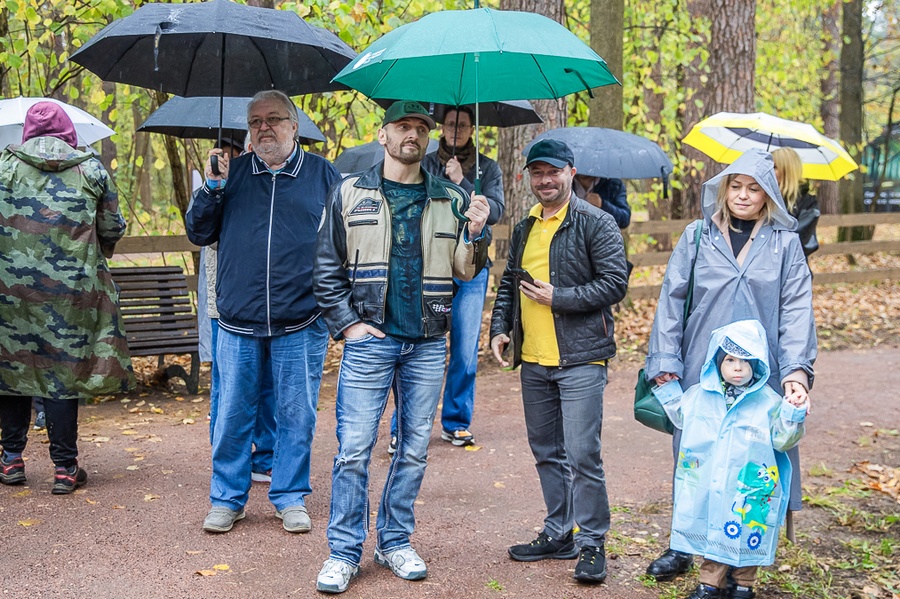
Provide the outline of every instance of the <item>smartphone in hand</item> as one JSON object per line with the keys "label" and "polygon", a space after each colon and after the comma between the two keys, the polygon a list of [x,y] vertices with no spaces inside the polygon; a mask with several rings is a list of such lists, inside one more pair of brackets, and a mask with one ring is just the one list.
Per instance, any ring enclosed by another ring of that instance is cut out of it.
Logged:
{"label": "smartphone in hand", "polygon": [[515,268],[511,270],[518,280],[526,282],[534,286],[534,279],[527,270]]}

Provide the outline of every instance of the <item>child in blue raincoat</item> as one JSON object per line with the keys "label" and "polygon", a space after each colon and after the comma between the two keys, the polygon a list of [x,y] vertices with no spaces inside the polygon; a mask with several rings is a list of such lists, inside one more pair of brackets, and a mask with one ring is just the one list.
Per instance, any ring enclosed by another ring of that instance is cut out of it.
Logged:
{"label": "child in blue raincoat", "polygon": [[[752,599],[758,566],[770,565],[774,562],[779,530],[788,506],[791,472],[790,462],[783,452],[797,444],[805,432],[806,397],[798,394],[782,398],[766,384],[770,374],[765,330],[757,320],[743,320],[713,330],[699,381],[682,394],[677,380],[656,388],[655,393],[675,425],[683,430],[675,476],[674,493],[675,497],[670,545],[672,549],[704,557],[700,570],[700,584],[687,599]],[[736,587],[726,589],[726,578],[730,568]]]}

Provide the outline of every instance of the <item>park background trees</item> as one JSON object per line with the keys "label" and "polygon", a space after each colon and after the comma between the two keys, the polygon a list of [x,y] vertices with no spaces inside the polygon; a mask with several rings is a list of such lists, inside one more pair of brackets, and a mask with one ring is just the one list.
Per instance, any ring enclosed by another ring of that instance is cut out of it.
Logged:
{"label": "park background trees", "polygon": [[[483,150],[499,158],[511,199],[507,220],[516,221],[527,203],[519,151],[539,131],[552,127],[587,124],[623,129],[655,140],[675,163],[671,197],[663,200],[660,182],[643,182],[633,200],[653,217],[679,217],[697,214],[699,183],[720,168],[679,141],[699,119],[720,110],[743,111],[759,110],[811,123],[831,137],[840,138],[855,157],[895,119],[888,112],[900,88],[900,4],[876,0],[503,0],[490,0],[481,6],[538,12],[563,23],[606,58],[623,87],[597,90],[593,99],[583,92],[560,100],[535,103],[546,123],[509,130],[485,130]],[[129,214],[130,235],[181,231],[188,196],[189,174],[209,145],[209,141],[183,141],[159,135],[135,134],[134,130],[167,96],[126,85],[104,83],[67,58],[105,24],[134,12],[140,2],[111,0],[5,0],[0,9],[0,96],[49,96],[75,104],[106,120],[119,134],[101,144],[101,158],[114,177]],[[327,27],[358,51],[393,28],[437,10],[472,8],[473,1],[387,0],[372,2],[248,0],[251,4],[293,11],[312,23]],[[311,149],[333,159],[342,148],[374,140],[382,111],[355,91],[296,97],[297,103],[317,122],[329,141]],[[858,174],[839,185],[820,185],[819,195],[826,214],[862,210],[862,179]]]}

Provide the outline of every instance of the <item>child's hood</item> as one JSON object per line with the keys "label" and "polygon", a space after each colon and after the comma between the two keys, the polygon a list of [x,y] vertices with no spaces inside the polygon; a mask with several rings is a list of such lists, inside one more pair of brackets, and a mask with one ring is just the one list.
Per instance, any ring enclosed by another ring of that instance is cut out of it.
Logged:
{"label": "child's hood", "polygon": [[759,320],[742,320],[724,326],[714,330],[711,335],[705,362],[701,370],[700,383],[703,389],[721,393],[722,389],[716,357],[719,350],[746,360],[754,360],[754,379],[747,389],[748,393],[759,389],[766,384],[770,374],[770,370],[768,362],[768,348],[766,332]]}

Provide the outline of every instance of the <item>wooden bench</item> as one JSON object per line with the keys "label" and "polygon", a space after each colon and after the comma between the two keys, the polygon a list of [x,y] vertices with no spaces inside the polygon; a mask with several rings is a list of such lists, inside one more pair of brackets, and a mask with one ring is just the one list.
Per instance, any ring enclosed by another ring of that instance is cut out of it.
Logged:
{"label": "wooden bench", "polygon": [[158,367],[163,368],[165,355],[191,355],[190,375],[179,365],[171,365],[164,369],[166,378],[183,378],[189,393],[195,394],[198,390],[200,364],[199,355],[199,334],[185,275],[181,267],[175,266],[158,267],[139,267],[111,268],[112,277],[119,289],[119,298],[129,349],[132,356],[159,356]]}

